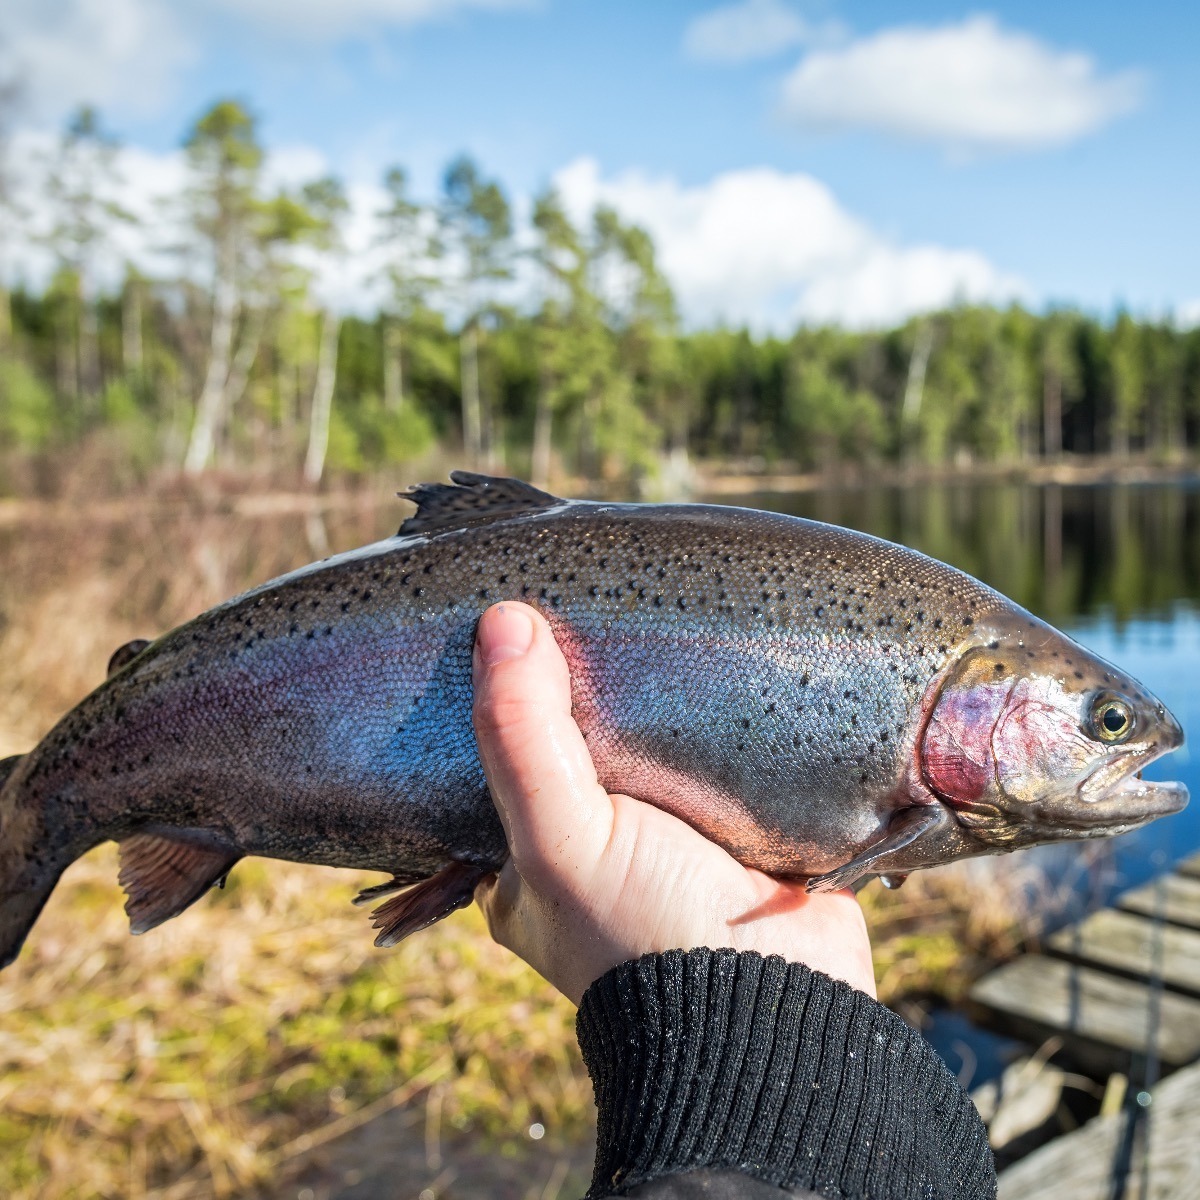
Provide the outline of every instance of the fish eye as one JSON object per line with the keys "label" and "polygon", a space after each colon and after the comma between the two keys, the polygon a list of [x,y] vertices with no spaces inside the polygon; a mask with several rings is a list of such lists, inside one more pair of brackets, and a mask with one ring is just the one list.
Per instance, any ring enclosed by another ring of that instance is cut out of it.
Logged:
{"label": "fish eye", "polygon": [[1130,706],[1123,701],[1111,696],[1100,696],[1093,705],[1091,716],[1092,729],[1099,739],[1110,744],[1120,743],[1128,739],[1134,729],[1134,715]]}

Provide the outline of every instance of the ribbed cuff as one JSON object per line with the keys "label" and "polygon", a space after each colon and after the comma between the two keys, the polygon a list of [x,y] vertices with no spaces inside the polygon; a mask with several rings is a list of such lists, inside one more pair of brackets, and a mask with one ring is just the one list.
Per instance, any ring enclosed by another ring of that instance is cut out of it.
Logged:
{"label": "ribbed cuff", "polygon": [[801,965],[749,952],[698,949],[653,955],[620,965],[595,982],[583,996],[577,1022],[579,1041],[593,1081],[598,1111],[598,1151],[590,1197],[608,1196],[665,1175],[706,1167],[730,1168],[778,1186],[807,1188],[847,1200],[981,1200],[995,1196],[996,1178],[985,1129],[969,1099],[924,1039],[890,1011],[863,993]]}

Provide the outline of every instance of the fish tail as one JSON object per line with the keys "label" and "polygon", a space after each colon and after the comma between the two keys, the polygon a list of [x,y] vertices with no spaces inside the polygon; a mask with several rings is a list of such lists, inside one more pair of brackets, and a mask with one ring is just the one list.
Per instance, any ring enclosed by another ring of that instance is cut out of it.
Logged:
{"label": "fish tail", "polygon": [[0,970],[15,960],[29,932],[70,860],[57,855],[43,836],[43,824],[37,813],[21,803],[21,783],[18,770],[25,756],[0,759]]}

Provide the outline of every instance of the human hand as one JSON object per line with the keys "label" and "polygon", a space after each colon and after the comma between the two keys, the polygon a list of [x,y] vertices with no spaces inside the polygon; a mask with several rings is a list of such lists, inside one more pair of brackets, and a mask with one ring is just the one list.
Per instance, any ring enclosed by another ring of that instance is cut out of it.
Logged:
{"label": "human hand", "polygon": [[494,938],[524,959],[576,1004],[593,981],[621,962],[672,949],[729,947],[778,955],[844,981],[874,997],[875,985],[868,937],[861,909],[850,891],[807,895],[803,883],[783,882],[743,865],[681,820],[649,804],[602,788],[583,736],[572,718],[569,669],[543,616],[524,604],[506,603],[489,608],[479,623],[474,658],[474,720],[483,767],[512,852],[501,872],[481,883],[475,892]]}

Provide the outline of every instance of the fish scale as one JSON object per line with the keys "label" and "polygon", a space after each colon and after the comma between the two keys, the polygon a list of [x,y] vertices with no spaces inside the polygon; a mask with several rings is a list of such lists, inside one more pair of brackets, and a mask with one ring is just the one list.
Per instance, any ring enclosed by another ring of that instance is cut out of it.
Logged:
{"label": "fish scale", "polygon": [[[471,719],[471,659],[477,618],[494,601],[525,600],[545,613],[571,669],[573,708],[604,784],[679,815],[747,864],[821,888],[1029,843],[1112,831],[1180,806],[1186,794],[1168,785],[1128,784],[1139,766],[1181,742],[1179,726],[1140,685],[971,577],[908,549],[844,529],[782,515],[710,505],[622,505],[560,500],[520,482],[461,473],[409,493],[419,507],[394,538],[310,565],[219,606],[149,644],[135,643],[114,654],[111,678],[64,717],[32,753],[9,765],[0,797],[0,958],[12,958],[64,865],[103,839],[119,840],[133,926],[146,929],[187,906],[245,854],[392,872],[396,886],[418,883],[379,910],[385,944],[467,902],[479,877],[502,866],[508,851],[480,766]],[[1133,714],[1139,737],[1110,747],[1095,735],[1093,708],[1111,693]],[[1098,765],[1107,766],[1113,787],[1089,807],[1078,797]],[[1005,762],[991,762],[992,742],[1003,734]]]}

